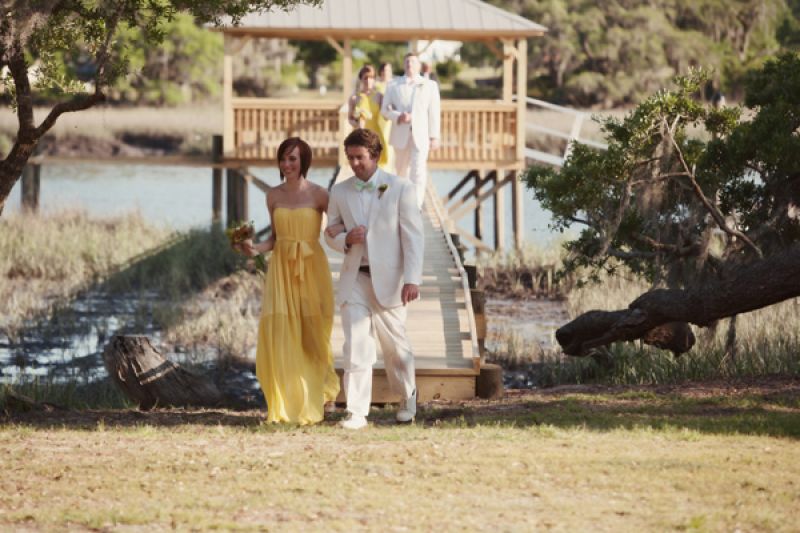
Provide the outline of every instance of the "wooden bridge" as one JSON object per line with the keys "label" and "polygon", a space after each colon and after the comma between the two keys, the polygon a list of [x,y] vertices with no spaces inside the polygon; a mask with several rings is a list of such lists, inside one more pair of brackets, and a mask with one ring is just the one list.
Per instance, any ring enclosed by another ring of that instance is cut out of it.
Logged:
{"label": "wooden bridge", "polygon": [[[524,241],[522,173],[529,160],[560,165],[579,136],[584,114],[527,97],[527,38],[542,35],[546,28],[478,0],[432,0],[423,4],[415,0],[325,0],[320,7],[299,6],[290,12],[271,12],[244,16],[240,25],[223,28],[225,47],[223,70],[223,135],[215,137],[213,153],[212,218],[222,219],[223,170],[227,170],[227,221],[249,220],[247,209],[250,184],[266,192],[271,187],[251,174],[248,167],[275,166],[277,146],[288,136],[302,136],[314,149],[314,167],[336,166],[350,171],[344,160],[342,141],[350,130],[344,105],[353,88],[352,39],[408,41],[410,50],[420,51],[419,41],[437,39],[483,42],[502,63],[502,85],[497,99],[441,100],[441,147],[429,155],[429,168],[462,169],[465,173],[442,198],[429,186],[424,207],[426,245],[421,301],[411,304],[407,326],[416,361],[420,399],[473,397],[482,374],[487,375],[481,352],[486,329],[482,294],[470,286],[455,240],[462,239],[479,251],[505,247],[505,191],[510,188],[514,247],[520,247]],[[253,38],[325,40],[342,55],[342,93],[326,99],[245,98],[234,95],[233,56]],[[568,133],[528,121],[529,105],[574,114],[574,121]],[[526,145],[526,134],[530,132],[566,139],[564,153],[550,154]],[[38,167],[33,164],[23,179],[23,199],[35,206],[39,188]],[[382,366],[376,366],[373,396],[375,402],[392,401]],[[482,204],[489,199],[494,203],[493,247],[483,233]],[[332,344],[341,369],[341,328],[337,317]],[[466,215],[474,215],[474,231],[468,232],[454,223]],[[332,272],[338,272],[341,255],[330,252]],[[355,10],[360,16],[345,16]]]}
{"label": "wooden bridge", "polygon": [[[511,188],[513,246],[520,247],[524,241],[522,173],[532,152],[526,147],[527,119],[527,39],[542,35],[547,28],[478,0],[434,0],[424,3],[413,0],[325,0],[319,7],[299,6],[289,12],[271,12],[246,15],[239,24],[224,27],[225,53],[223,68],[223,134],[216,157],[228,169],[228,220],[247,220],[247,183],[266,188],[246,168],[254,166],[274,166],[278,144],[289,136],[300,136],[314,148],[314,166],[337,165],[350,171],[344,159],[343,140],[350,130],[344,105],[353,90],[353,39],[408,42],[410,50],[420,52],[420,40],[440,39],[483,42],[502,63],[502,82],[497,99],[441,100],[441,147],[429,155],[429,167],[464,170],[465,176],[442,198],[429,186],[424,206],[426,245],[421,299],[409,308],[407,328],[416,359],[420,399],[474,397],[483,366],[480,351],[486,331],[481,295],[471,289],[453,238],[462,239],[478,250],[492,249],[483,236],[481,206],[487,199],[494,201],[494,249],[503,248],[505,241],[505,192]],[[326,41],[340,54],[342,62],[342,93],[318,99],[243,98],[234,94],[234,56],[243,51],[250,40],[260,38],[296,39]],[[392,401],[382,366],[375,368],[373,401]],[[341,328],[337,317],[332,342],[341,369]],[[474,233],[457,226],[454,222],[472,212],[476,218]],[[221,213],[222,172],[215,179],[215,213]],[[341,255],[330,252],[332,271],[338,272]]]}

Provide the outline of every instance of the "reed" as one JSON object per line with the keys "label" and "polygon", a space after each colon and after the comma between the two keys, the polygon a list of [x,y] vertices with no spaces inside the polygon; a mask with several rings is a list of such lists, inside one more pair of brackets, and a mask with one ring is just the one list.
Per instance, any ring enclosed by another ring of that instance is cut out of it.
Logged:
{"label": "reed", "polygon": [[125,263],[168,240],[172,235],[171,230],[150,225],[136,212],[114,218],[90,220],[84,211],[63,211],[51,215],[39,216],[22,213],[6,215],[0,219],[0,331],[8,334],[17,330],[26,322],[38,316],[47,315],[77,292],[99,281],[107,274]]}
{"label": "reed", "polygon": [[[516,330],[501,330],[495,334],[493,352],[488,359],[502,365],[510,371],[528,373],[532,382],[542,386],[575,383],[597,382],[615,384],[659,384],[712,379],[738,379],[771,374],[800,375],[800,299],[792,299],[763,309],[737,316],[735,322],[735,343],[731,346],[728,341],[731,319],[726,319],[709,328],[694,327],[697,343],[690,352],[678,357],[668,352],[636,342],[617,343],[609,347],[608,351],[597,354],[598,360],[611,359],[612,364],[599,364],[593,357],[577,358],[563,355],[560,351],[546,350],[537,344],[529,342]],[[578,287],[571,283],[561,292],[570,319],[590,310],[614,310],[626,308],[633,300],[651,287],[632,277],[617,276],[604,278],[600,283]],[[527,269],[541,268],[548,255],[534,250],[527,253],[484,258],[484,269],[491,274],[490,280],[518,276]],[[524,287],[510,290],[512,297],[516,291],[527,297],[536,296],[536,291]]]}
{"label": "reed", "polygon": [[217,226],[176,234],[167,229],[151,226],[135,213],[112,219],[91,219],[83,212],[65,212],[53,215],[35,216],[24,214],[6,216],[0,222],[0,338],[9,345],[7,364],[16,365],[21,370],[14,387],[33,387],[37,393],[32,395],[59,404],[70,394],[69,383],[83,383],[89,378],[48,374],[42,378],[29,377],[26,368],[37,360],[59,358],[52,366],[72,369],[79,358],[96,365],[96,354],[115,333],[139,332],[151,335],[165,354],[189,365],[217,358],[219,363],[250,355],[256,343],[261,277],[244,269],[245,260],[233,252],[223,231]]}
{"label": "reed", "polygon": [[521,250],[507,251],[497,251],[493,253],[479,255],[476,260],[476,265],[480,274],[480,287],[491,294],[515,298],[534,296],[538,297],[561,298],[568,292],[573,283],[571,276],[559,276],[559,270],[562,265],[562,249],[559,242],[543,247],[527,242]]}

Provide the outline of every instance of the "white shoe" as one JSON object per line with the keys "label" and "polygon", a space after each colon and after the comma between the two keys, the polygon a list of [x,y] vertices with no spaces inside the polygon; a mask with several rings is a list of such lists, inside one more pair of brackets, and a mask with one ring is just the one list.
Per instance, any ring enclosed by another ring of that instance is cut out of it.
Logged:
{"label": "white shoe", "polygon": [[404,423],[409,423],[414,421],[416,414],[416,409],[417,391],[415,388],[410,397],[404,400],[401,400],[396,417],[397,422]]}
{"label": "white shoe", "polygon": [[352,430],[356,430],[361,429],[367,426],[368,424],[366,417],[349,413],[347,418],[339,423],[342,428]]}

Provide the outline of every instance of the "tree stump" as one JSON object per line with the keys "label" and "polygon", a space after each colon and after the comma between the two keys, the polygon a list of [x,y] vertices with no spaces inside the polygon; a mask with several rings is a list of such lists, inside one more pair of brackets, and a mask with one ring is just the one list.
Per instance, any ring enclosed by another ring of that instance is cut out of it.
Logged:
{"label": "tree stump", "polygon": [[476,379],[476,395],[481,398],[486,399],[493,399],[500,398],[504,395],[503,374],[503,369],[498,364],[481,364],[480,373]]}
{"label": "tree stump", "polygon": [[148,338],[144,336],[131,336],[115,335],[106,347],[103,354],[104,363],[109,376],[129,398],[138,403],[140,409],[149,410],[156,406],[218,406],[222,401],[222,395],[212,381],[205,377],[197,375],[166,359],[152,346]]}

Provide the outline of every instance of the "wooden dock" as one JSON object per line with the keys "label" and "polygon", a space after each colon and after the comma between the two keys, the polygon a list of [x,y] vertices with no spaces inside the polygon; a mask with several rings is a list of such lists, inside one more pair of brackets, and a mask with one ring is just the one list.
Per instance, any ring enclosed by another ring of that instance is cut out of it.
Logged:
{"label": "wooden dock", "polygon": [[[448,223],[439,199],[433,189],[429,186],[424,207],[425,252],[420,300],[411,304],[408,312],[407,329],[415,358],[418,395],[421,402],[436,399],[463,399],[474,398],[476,394],[476,379],[480,372],[480,356],[470,292],[465,272],[447,228]],[[373,371],[373,403],[397,402],[400,398],[390,393],[379,348],[378,360]],[[338,309],[333,326],[332,344],[337,372],[342,373],[342,346],[344,341]],[[335,285],[338,282],[338,274],[343,256],[323,244],[329,257]],[[344,394],[340,393],[339,401],[344,401]]]}

